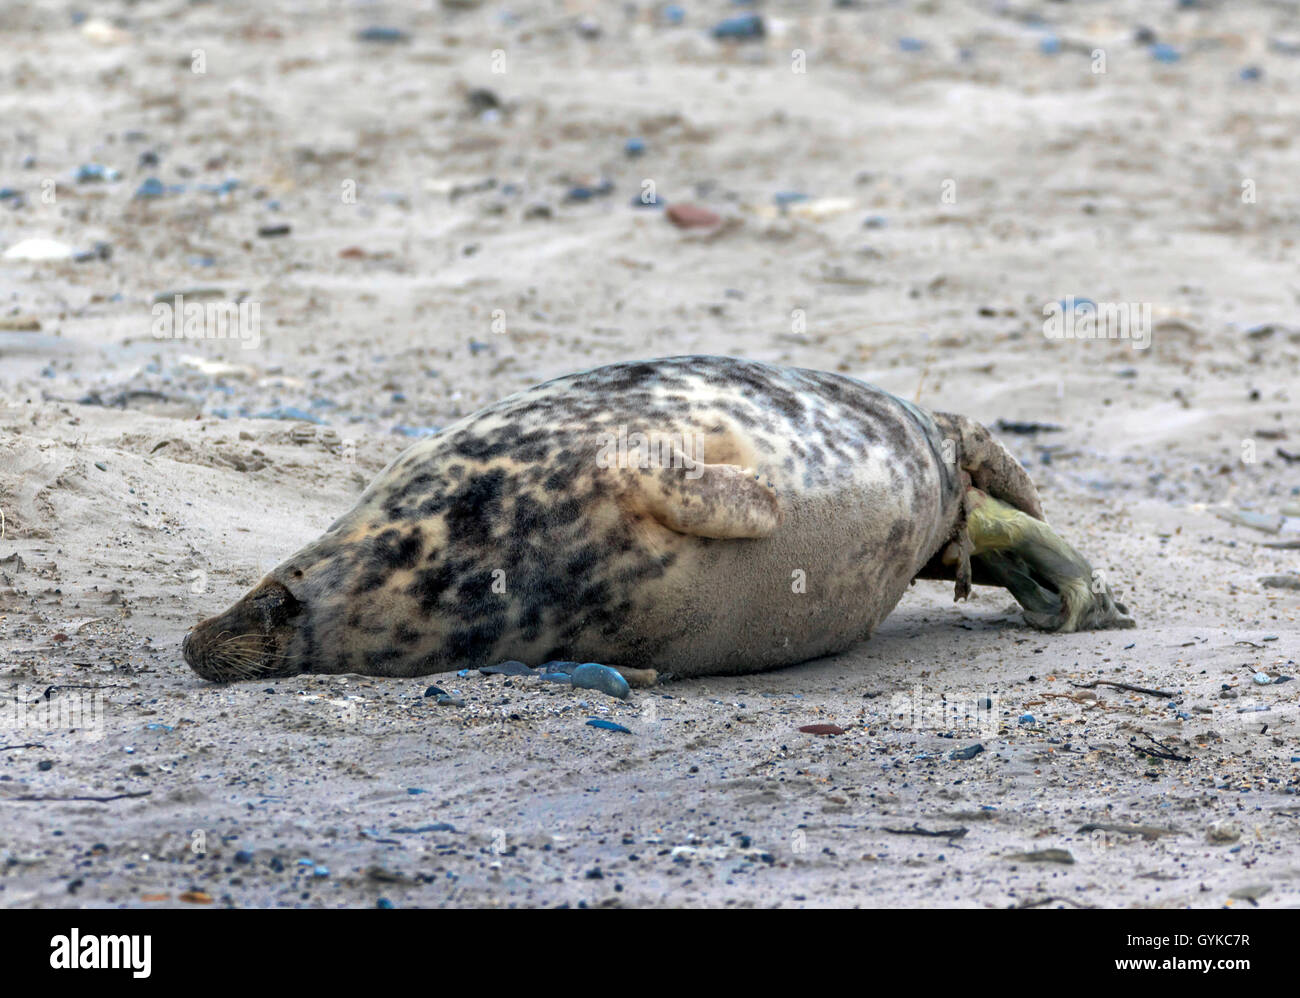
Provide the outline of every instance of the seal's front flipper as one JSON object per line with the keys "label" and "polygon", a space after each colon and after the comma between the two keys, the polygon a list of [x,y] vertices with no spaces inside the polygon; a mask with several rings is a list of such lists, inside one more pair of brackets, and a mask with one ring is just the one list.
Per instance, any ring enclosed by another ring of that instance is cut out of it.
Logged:
{"label": "seal's front flipper", "polygon": [[674,467],[629,470],[631,503],[670,529],[679,533],[717,539],[766,537],[776,529],[782,517],[776,493],[771,486],[761,482],[753,471],[727,464],[706,464],[683,457]]}
{"label": "seal's front flipper", "polygon": [[645,688],[652,687],[658,684],[659,675],[656,669],[645,669],[615,665],[610,667],[622,675],[632,688]]}
{"label": "seal's front flipper", "polygon": [[972,487],[965,495],[967,532],[974,546],[973,558],[985,574],[1010,590],[1025,609],[1025,621],[1038,629],[1067,632],[1080,630],[1135,627],[1126,607],[1113,599],[1106,584],[1084,558],[1042,521]]}

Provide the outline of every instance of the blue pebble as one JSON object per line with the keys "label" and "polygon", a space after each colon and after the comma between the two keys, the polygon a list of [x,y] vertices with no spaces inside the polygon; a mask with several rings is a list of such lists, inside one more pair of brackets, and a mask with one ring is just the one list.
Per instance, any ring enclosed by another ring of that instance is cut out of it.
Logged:
{"label": "blue pebble", "polygon": [[1062,49],[1062,44],[1060,39],[1054,35],[1048,35],[1040,40],[1039,47],[1040,52],[1045,55],[1055,55],[1060,53]]}
{"label": "blue pebble", "polygon": [[313,870],[313,876],[320,878],[328,877],[330,874],[329,868],[324,866],[315,866]]}
{"label": "blue pebble", "polygon": [[460,678],[467,678],[470,674],[469,669],[462,669],[457,672],[457,676]]}
{"label": "blue pebble", "polygon": [[392,901],[385,897],[379,897],[376,902],[376,909],[394,909],[395,907]]}
{"label": "blue pebble", "polygon": [[1256,81],[1262,78],[1263,72],[1259,67],[1254,66],[1245,67],[1239,71],[1239,78],[1244,81]]}
{"label": "blue pebble", "polygon": [[156,178],[151,177],[145,180],[136,191],[134,195],[135,199],[150,199],[162,197],[166,193],[166,189],[162,182]]}
{"label": "blue pebble", "polygon": [[535,670],[524,663],[514,660],[507,660],[495,665],[478,668],[479,674],[490,675],[523,676],[533,676],[537,674]]}
{"label": "blue pebble", "polygon": [[571,677],[565,673],[542,673],[538,676],[542,681],[549,682],[556,682],[571,683]]}
{"label": "blue pebble", "polygon": [[584,202],[596,197],[607,195],[613,191],[614,187],[613,182],[607,179],[603,179],[597,185],[580,185],[570,188],[566,195],[566,200],[573,202]]}
{"label": "blue pebble", "polygon": [[644,141],[638,138],[629,138],[624,145],[624,153],[630,158],[635,158],[644,154],[646,150],[646,145]]}
{"label": "blue pebble", "polygon": [[571,675],[574,688],[598,690],[618,699],[627,699],[630,695],[630,687],[626,679],[614,669],[595,663],[586,663],[579,666]]}
{"label": "blue pebble", "polygon": [[419,795],[424,794],[428,791],[422,788],[408,788],[407,791],[408,795]]}
{"label": "blue pebble", "polygon": [[918,39],[910,37],[898,38],[898,47],[901,51],[910,52],[916,52],[925,49],[925,43]]}
{"label": "blue pebble", "polygon": [[663,198],[653,194],[648,200],[639,194],[633,197],[630,202],[631,206],[638,208],[660,208],[666,203]]}
{"label": "blue pebble", "polygon": [[251,851],[245,850],[240,850],[235,855],[235,862],[243,864],[251,863],[254,859],[254,855]]}
{"label": "blue pebble", "polygon": [[396,425],[392,428],[394,433],[408,437],[426,437],[435,435],[439,432],[441,428],[436,426],[416,427],[412,427],[404,425]]}
{"label": "blue pebble", "polygon": [[679,25],[683,23],[685,19],[685,9],[679,5],[674,4],[664,7],[661,11],[661,16],[664,22],[670,25]]}
{"label": "blue pebble", "polygon": [[121,175],[116,169],[95,163],[81,165],[76,171],[75,178],[77,183],[112,181],[118,180]]}
{"label": "blue pebble", "polygon": [[411,41],[411,35],[405,31],[397,28],[385,26],[371,26],[357,32],[356,38],[360,41],[388,44],[395,44]]}
{"label": "blue pebble", "polygon": [[631,734],[632,732],[623,726],[607,720],[596,718],[591,718],[585,724],[599,729]]}
{"label": "blue pebble", "polygon": [[1023,724],[1031,724],[1035,723],[1035,717],[1030,713],[1025,713],[1018,718],[1018,723]]}
{"label": "blue pebble", "polygon": [[720,40],[749,40],[760,39],[765,36],[765,26],[762,17],[757,14],[747,14],[725,19],[714,26],[712,33],[713,38]]}
{"label": "blue pebble", "polygon": [[1150,53],[1155,60],[1164,63],[1173,63],[1178,62],[1181,58],[1181,54],[1174,46],[1164,43],[1154,43],[1150,48]]}
{"label": "blue pebble", "polygon": [[279,406],[264,412],[256,414],[254,418],[266,419],[306,421],[318,425],[324,425],[325,421],[303,409],[293,406]]}
{"label": "blue pebble", "polygon": [[297,860],[297,865],[302,866],[314,866],[315,864],[314,860],[304,857]]}
{"label": "blue pebble", "polygon": [[543,673],[563,673],[567,675],[571,675],[580,663],[568,661],[557,660],[553,660],[542,664],[539,668]]}
{"label": "blue pebble", "polygon": [[810,198],[807,194],[795,191],[783,191],[773,194],[773,200],[777,206],[783,207],[790,204],[806,201]]}

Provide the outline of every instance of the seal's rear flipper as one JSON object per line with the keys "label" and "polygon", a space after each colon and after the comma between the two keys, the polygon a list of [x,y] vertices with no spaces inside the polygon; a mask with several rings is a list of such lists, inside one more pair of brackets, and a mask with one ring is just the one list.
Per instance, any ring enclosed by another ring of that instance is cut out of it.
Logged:
{"label": "seal's rear flipper", "polygon": [[1115,601],[1103,579],[1077,551],[1059,537],[1046,523],[974,488],[966,490],[966,528],[973,546],[972,565],[1010,591],[1025,609],[1025,621],[1038,629],[1067,632],[1081,630],[1135,627],[1135,623],[1124,605]]}
{"label": "seal's rear flipper", "polygon": [[717,539],[766,537],[776,529],[782,517],[776,494],[770,485],[763,484],[753,471],[727,464],[707,464],[684,457],[671,468],[633,469],[628,473],[630,502],[668,528],[679,533]]}
{"label": "seal's rear flipper", "polygon": [[962,470],[970,476],[970,482],[979,490],[1005,502],[1040,521],[1045,520],[1040,497],[1029,475],[1012,454],[982,425],[964,416],[946,413],[933,413],[933,419],[946,438],[955,442],[954,453]]}

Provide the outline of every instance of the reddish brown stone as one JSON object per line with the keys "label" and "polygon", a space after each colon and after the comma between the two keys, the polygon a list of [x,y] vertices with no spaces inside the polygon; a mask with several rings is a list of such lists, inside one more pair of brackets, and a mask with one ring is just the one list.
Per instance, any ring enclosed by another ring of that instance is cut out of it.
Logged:
{"label": "reddish brown stone", "polygon": [[846,733],[843,728],[833,724],[812,724],[799,727],[799,731],[806,733],[817,735],[838,735]]}
{"label": "reddish brown stone", "polygon": [[705,208],[692,204],[671,204],[665,211],[669,221],[680,228],[705,228],[714,226],[720,223],[721,219],[719,215]]}

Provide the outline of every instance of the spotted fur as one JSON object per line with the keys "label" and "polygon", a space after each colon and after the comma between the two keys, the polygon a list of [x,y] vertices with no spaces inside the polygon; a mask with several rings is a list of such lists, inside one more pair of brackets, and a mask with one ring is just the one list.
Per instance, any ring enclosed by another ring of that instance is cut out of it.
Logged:
{"label": "spotted fur", "polygon": [[[537,664],[550,659],[593,661],[689,674],[754,672],[838,651],[867,636],[898,602],[909,583],[960,527],[963,478],[960,417],[937,417],[852,377],[723,357],[690,356],[610,365],[554,380],[505,398],[409,448],[375,479],[356,505],[320,538],[280,564],[246,600],[268,585],[286,589],[283,643],[264,673],[311,672],[411,676],[514,659]],[[695,442],[705,467],[693,478],[684,467],[620,468],[601,460],[602,447],[621,432],[680,436]],[[199,672],[220,679],[204,655],[211,641],[189,640],[185,656]],[[196,628],[215,636],[237,608]]]}

